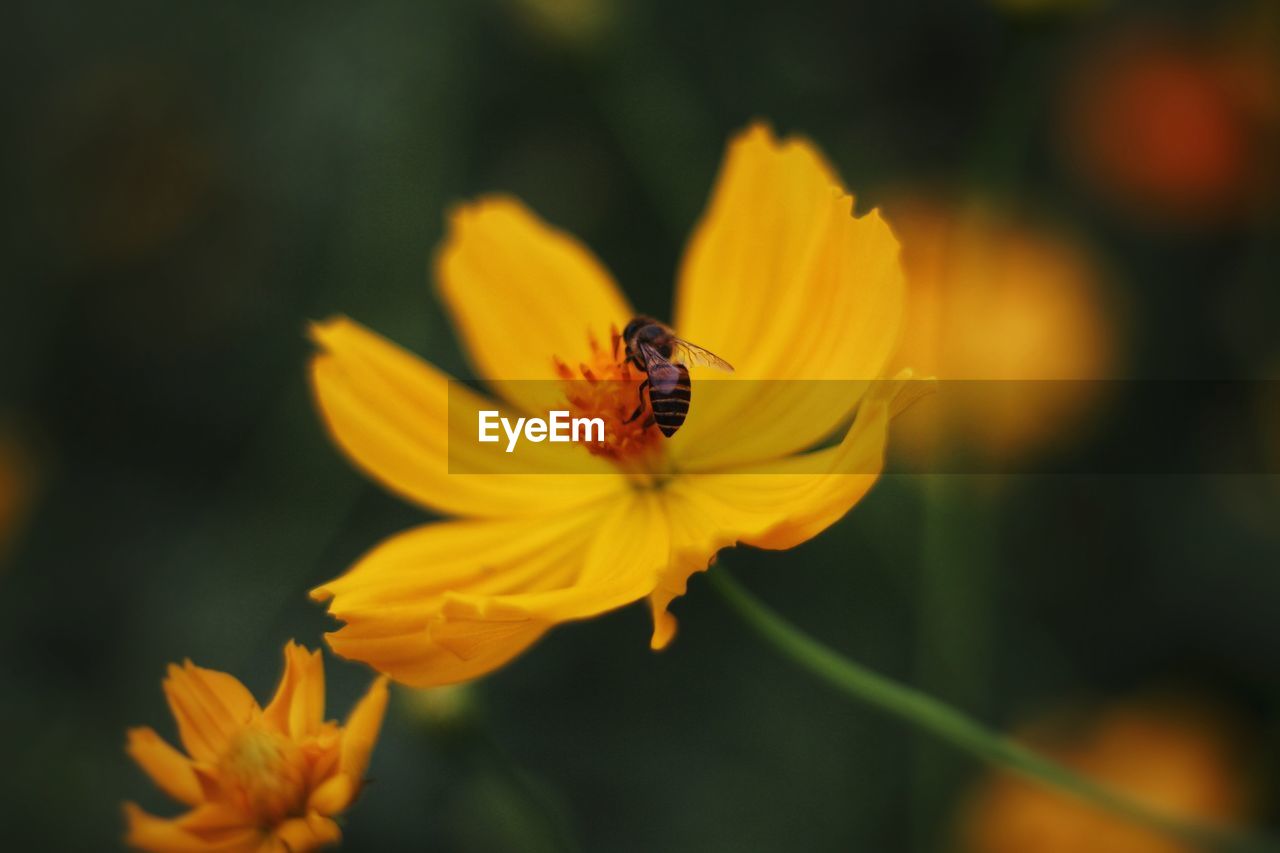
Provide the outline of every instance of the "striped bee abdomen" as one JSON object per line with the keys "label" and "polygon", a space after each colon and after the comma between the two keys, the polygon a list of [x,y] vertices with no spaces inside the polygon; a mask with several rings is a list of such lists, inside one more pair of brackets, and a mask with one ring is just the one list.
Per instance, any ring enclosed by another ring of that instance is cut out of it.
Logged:
{"label": "striped bee abdomen", "polygon": [[676,385],[668,391],[660,391],[650,386],[649,397],[654,421],[665,437],[671,437],[685,421],[690,406],[691,388],[689,372],[683,364],[676,364],[679,375]]}

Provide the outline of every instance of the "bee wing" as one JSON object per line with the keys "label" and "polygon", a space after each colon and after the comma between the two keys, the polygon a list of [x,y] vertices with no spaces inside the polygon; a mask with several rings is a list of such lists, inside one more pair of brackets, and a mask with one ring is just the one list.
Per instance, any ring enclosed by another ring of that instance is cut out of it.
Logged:
{"label": "bee wing", "polygon": [[679,382],[680,372],[678,368],[664,357],[651,345],[644,343],[639,343],[638,348],[646,366],[649,381],[652,388],[660,393],[668,393],[674,389]]}
{"label": "bee wing", "polygon": [[698,365],[712,367],[727,372],[733,372],[734,368],[728,362],[706,349],[679,338],[675,338],[674,343],[677,356],[681,362],[689,366]]}

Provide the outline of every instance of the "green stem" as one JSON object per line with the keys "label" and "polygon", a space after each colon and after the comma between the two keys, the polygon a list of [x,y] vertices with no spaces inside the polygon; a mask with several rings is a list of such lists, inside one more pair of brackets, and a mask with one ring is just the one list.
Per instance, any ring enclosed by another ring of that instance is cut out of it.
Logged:
{"label": "green stem", "polygon": [[[980,713],[985,712],[991,678],[989,649],[993,582],[988,555],[997,521],[976,479],[937,473],[922,476],[923,498],[918,574],[915,586],[915,659],[910,679],[918,688]],[[947,807],[951,792],[968,772],[962,756],[934,740],[920,739],[912,750],[915,850],[921,853],[938,849],[938,816]]]}
{"label": "green stem", "polygon": [[995,766],[1013,770],[1030,779],[1073,796],[1117,816],[1209,850],[1237,853],[1277,853],[1280,848],[1270,842],[1242,837],[1213,828],[1188,823],[1159,812],[1081,776],[1006,737],[992,731],[957,710],[920,691],[882,676],[837,654],[792,625],[738,584],[720,565],[707,574],[712,585],[745,622],[784,655],[845,694],[925,730],[936,737]]}

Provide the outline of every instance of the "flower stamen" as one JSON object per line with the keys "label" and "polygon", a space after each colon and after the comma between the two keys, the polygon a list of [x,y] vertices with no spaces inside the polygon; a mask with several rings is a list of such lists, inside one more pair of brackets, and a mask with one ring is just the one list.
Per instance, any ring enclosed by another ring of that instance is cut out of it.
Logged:
{"label": "flower stamen", "polygon": [[233,736],[218,764],[223,776],[234,784],[234,795],[239,805],[265,825],[276,825],[287,817],[302,813],[307,789],[307,770],[305,756],[298,746],[283,736],[269,730],[251,726],[243,729]]}
{"label": "flower stamen", "polygon": [[[552,357],[557,375],[563,380],[566,401],[574,417],[600,418],[605,422],[604,440],[600,442],[586,442],[586,446],[592,454],[608,458],[630,471],[652,471],[662,453],[662,437],[660,432],[650,424],[647,399],[642,402],[640,388],[645,375],[619,358],[621,337],[616,326],[611,326],[611,348],[605,351],[595,334],[588,333],[591,361],[580,363],[576,372],[558,357]],[[641,404],[643,409],[633,420],[632,415]]]}

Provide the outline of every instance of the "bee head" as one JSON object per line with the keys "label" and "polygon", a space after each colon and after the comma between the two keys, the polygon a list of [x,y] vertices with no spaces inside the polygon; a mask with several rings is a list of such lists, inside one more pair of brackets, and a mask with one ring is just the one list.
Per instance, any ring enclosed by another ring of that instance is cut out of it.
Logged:
{"label": "bee head", "polygon": [[650,318],[643,316],[637,316],[628,322],[622,333],[622,338],[624,342],[631,342],[638,331],[645,326],[653,322]]}

